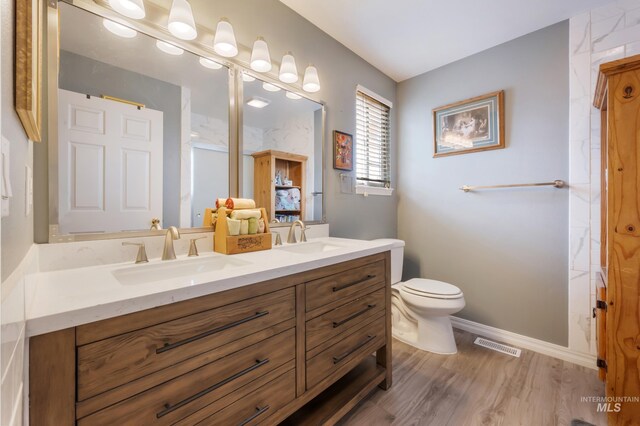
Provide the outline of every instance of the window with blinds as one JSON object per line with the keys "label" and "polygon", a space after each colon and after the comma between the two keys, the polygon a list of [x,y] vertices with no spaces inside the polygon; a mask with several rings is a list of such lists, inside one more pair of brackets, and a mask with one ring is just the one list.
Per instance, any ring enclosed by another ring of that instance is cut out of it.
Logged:
{"label": "window with blinds", "polygon": [[389,123],[390,107],[358,90],[356,94],[356,148],[355,152],[356,176],[359,185],[364,185],[386,187],[390,187],[390,156],[389,152],[390,146]]}

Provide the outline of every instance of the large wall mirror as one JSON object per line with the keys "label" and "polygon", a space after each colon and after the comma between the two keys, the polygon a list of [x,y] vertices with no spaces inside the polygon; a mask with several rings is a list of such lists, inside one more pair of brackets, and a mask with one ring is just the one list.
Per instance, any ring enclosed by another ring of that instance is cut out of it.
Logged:
{"label": "large wall mirror", "polygon": [[243,125],[243,193],[246,197],[255,199],[262,205],[266,207],[271,219],[280,222],[292,222],[298,219],[306,221],[322,221],[323,169],[323,106],[320,104],[245,73],[243,77],[244,84]]}
{"label": "large wall mirror", "polygon": [[[268,209],[271,221],[288,222],[299,219],[312,222],[324,219],[323,172],[324,105],[283,89],[272,91],[275,87],[242,72],[242,66],[226,61],[216,62],[190,52],[183,43],[162,41],[72,4],[58,2],[59,64],[57,78],[57,129],[50,133],[50,165],[50,180],[57,183],[57,191],[50,195],[50,241],[62,241],[123,236],[123,232],[139,235],[151,230],[154,219],[158,219],[160,227],[201,228],[205,209],[213,207],[216,198],[229,196],[234,183],[242,182],[237,195],[255,199]],[[258,156],[267,153],[275,154],[274,170],[264,173]],[[281,156],[304,160],[302,169],[293,162],[287,163]],[[229,133],[240,116],[242,132]],[[243,102],[234,98],[239,92]],[[256,166],[260,177],[255,179]]]}

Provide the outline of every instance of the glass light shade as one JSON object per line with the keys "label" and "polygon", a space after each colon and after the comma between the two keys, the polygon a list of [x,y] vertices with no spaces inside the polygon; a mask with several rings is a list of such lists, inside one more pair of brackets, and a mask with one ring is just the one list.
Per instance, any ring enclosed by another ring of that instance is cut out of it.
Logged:
{"label": "glass light shade", "polygon": [[143,0],[109,0],[109,4],[112,9],[121,14],[127,17],[134,19],[141,19],[145,17],[145,9],[144,5]]}
{"label": "glass light shade", "polygon": [[244,73],[243,72],[242,78],[244,82],[251,82],[255,81],[255,77],[252,76],[248,74]]}
{"label": "glass light shade", "polygon": [[107,30],[116,35],[125,38],[132,38],[137,35],[137,31],[124,25],[115,22],[107,19],[103,19],[103,25]]}
{"label": "glass light shade", "polygon": [[254,43],[251,56],[251,61],[250,65],[253,70],[259,72],[267,72],[271,70],[272,66],[268,46],[266,42],[262,37],[258,37],[258,39]]}
{"label": "glass light shade", "polygon": [[267,82],[264,82],[263,85],[263,89],[270,92],[277,92],[281,90],[280,87],[279,87]]}
{"label": "glass light shade", "polygon": [[178,47],[163,41],[158,40],[156,43],[157,48],[165,53],[176,56],[182,55],[184,52],[184,50]]}
{"label": "glass light shade", "polygon": [[287,83],[293,83],[297,82],[299,78],[296,65],[295,63],[295,59],[290,51],[283,56],[280,69],[279,76],[280,81]]}
{"label": "glass light shade", "polygon": [[224,57],[233,57],[238,54],[238,50],[232,25],[230,23],[226,18],[222,18],[218,23],[214,39],[214,51]]}
{"label": "glass light shade", "polygon": [[298,100],[302,98],[303,97],[295,93],[291,92],[287,92],[286,95],[287,98],[294,100]]}
{"label": "glass light shade", "polygon": [[168,24],[168,28],[171,34],[178,38],[185,40],[192,40],[196,38],[197,32],[191,6],[187,0],[173,0],[172,6],[170,12]]}
{"label": "glass light shade", "polygon": [[223,68],[222,67],[222,65],[217,62],[214,61],[207,58],[201,57],[199,60],[199,62],[203,67],[215,70]]}
{"label": "glass light shade", "polygon": [[317,70],[315,66],[309,65],[305,71],[303,82],[303,90],[312,93],[316,92],[320,90],[320,84]]}

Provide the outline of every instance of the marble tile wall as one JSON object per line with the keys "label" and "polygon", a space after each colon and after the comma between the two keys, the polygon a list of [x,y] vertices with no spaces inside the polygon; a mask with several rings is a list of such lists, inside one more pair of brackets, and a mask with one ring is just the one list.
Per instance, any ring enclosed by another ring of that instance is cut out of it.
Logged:
{"label": "marble tile wall", "polygon": [[596,276],[600,269],[600,145],[600,111],[592,106],[599,65],[603,63],[640,53],[640,0],[619,0],[573,17],[570,21],[570,229],[569,314],[569,349],[579,352],[595,354],[595,323],[590,316],[595,303]]}

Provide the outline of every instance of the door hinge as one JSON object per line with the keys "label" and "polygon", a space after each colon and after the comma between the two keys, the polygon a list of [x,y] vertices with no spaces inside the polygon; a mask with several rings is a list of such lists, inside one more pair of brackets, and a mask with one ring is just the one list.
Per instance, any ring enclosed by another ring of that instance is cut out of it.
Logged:
{"label": "door hinge", "polygon": [[596,308],[601,309],[605,311],[607,311],[607,304],[605,301],[601,300],[597,300],[596,303]]}
{"label": "door hinge", "polygon": [[604,359],[598,358],[597,359],[596,364],[598,368],[603,368],[605,371],[606,373],[607,369],[607,363]]}

